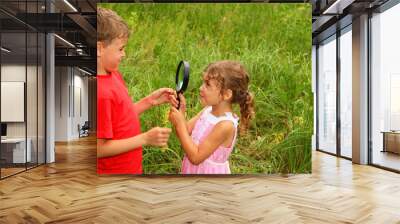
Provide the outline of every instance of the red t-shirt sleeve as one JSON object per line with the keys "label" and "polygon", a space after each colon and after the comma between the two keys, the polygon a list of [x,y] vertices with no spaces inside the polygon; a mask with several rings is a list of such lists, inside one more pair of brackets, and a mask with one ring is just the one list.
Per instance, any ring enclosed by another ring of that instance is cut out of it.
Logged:
{"label": "red t-shirt sleeve", "polygon": [[112,139],[114,135],[113,136],[112,116],[112,101],[109,99],[99,99],[98,103],[98,107],[97,124],[98,124],[97,131],[97,138],[106,139]]}

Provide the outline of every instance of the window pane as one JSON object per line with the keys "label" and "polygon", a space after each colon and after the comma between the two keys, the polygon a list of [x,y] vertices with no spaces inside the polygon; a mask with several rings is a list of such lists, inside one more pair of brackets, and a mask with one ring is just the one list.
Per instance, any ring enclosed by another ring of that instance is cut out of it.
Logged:
{"label": "window pane", "polygon": [[318,120],[319,128],[318,132],[319,136],[318,147],[321,150],[326,151],[332,153],[336,153],[336,46],[335,35],[331,39],[319,46],[318,53],[318,102]]}
{"label": "window pane", "polygon": [[374,15],[371,20],[372,38],[372,78],[371,82],[372,88],[371,110],[372,122],[372,163],[394,169],[400,170],[400,113],[399,109],[400,95],[400,66],[398,54],[400,51],[400,46],[398,41],[400,37],[397,27],[400,20],[400,5],[397,5],[382,13]]}
{"label": "window pane", "polygon": [[347,157],[352,158],[352,34],[351,30],[341,35],[340,40],[340,66],[341,70],[340,75],[340,109],[341,131],[341,155]]}
{"label": "window pane", "polygon": [[1,100],[1,122],[3,127],[1,145],[1,172],[2,178],[25,170],[26,161],[30,159],[30,142],[26,143],[26,131],[25,108],[26,74],[26,32],[21,32],[15,33],[13,32],[1,33],[1,47],[8,50],[1,50]]}

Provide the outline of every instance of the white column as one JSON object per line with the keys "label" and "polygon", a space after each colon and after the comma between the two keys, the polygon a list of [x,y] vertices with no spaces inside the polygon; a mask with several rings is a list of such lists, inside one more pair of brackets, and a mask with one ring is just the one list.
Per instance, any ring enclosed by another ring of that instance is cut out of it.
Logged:
{"label": "white column", "polygon": [[[46,137],[46,163],[50,163],[55,162],[55,147],[54,143],[55,129],[55,47],[54,34],[50,33],[46,35],[46,92]],[[46,5],[47,9],[46,12],[54,12],[54,7],[52,3],[48,0]]]}
{"label": "white column", "polygon": [[352,48],[353,52],[352,59],[353,64],[352,71],[353,75],[352,84],[352,93],[353,97],[352,102],[352,159],[354,163],[361,164],[368,164],[368,60],[368,16],[365,14],[353,19],[352,30],[353,31],[352,38]]}
{"label": "white column", "polygon": [[46,83],[47,87],[47,104],[46,113],[47,115],[46,122],[47,120],[46,135],[47,133],[46,140],[47,147],[46,152],[46,163],[51,163],[55,161],[55,148],[54,144],[55,128],[55,69],[54,71],[55,65],[55,61],[54,46],[55,48],[54,39],[54,35],[50,33],[51,34],[47,34],[46,40],[47,50],[46,55],[47,65],[46,69],[47,69]]}

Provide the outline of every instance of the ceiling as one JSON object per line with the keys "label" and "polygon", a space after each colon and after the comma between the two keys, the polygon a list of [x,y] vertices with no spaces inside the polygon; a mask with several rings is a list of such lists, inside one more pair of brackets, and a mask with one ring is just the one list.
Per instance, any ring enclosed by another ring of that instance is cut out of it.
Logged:
{"label": "ceiling", "polygon": [[[96,71],[96,6],[97,2],[117,2],[113,0],[47,0],[47,5],[45,0],[0,0],[0,15],[1,29],[3,33],[11,33],[4,36],[5,40],[1,44],[21,53],[25,48],[25,39],[17,38],[17,33],[28,31],[53,32],[74,45],[74,47],[59,38],[55,38],[56,65],[62,66],[67,65],[81,66],[86,67],[92,71]],[[352,17],[378,7],[389,0],[310,0],[312,4],[312,35],[314,44],[332,34],[341,26],[345,26],[351,23]],[[32,37],[28,37],[28,46],[27,51],[28,55],[34,52],[36,47],[34,43],[30,43]],[[279,2],[304,2],[300,0],[284,1]],[[263,2],[274,2],[269,0]],[[127,0],[126,2],[136,2]],[[22,55],[26,55],[25,51]]]}
{"label": "ceiling", "polygon": [[352,23],[352,18],[364,13],[371,11],[377,8],[389,0],[311,0],[312,6],[312,28],[313,44],[315,44],[326,38],[336,32],[337,29],[341,29],[348,25]]}
{"label": "ceiling", "polygon": [[92,72],[94,74],[96,70],[96,5],[98,1],[94,0],[47,0],[47,5],[45,0],[0,0],[0,24],[2,32],[2,46],[12,51],[6,54],[2,51],[2,60],[25,62],[26,58],[30,61],[38,55],[36,52],[44,49],[43,36],[44,32],[56,33],[55,44],[56,66],[76,66]]}

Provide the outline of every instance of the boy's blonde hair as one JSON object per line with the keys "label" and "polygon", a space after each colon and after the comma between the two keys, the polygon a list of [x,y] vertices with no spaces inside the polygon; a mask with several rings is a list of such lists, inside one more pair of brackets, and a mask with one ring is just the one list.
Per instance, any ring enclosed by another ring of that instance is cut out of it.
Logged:
{"label": "boy's blonde hair", "polygon": [[114,39],[119,38],[129,38],[130,33],[129,28],[125,21],[116,13],[112,10],[99,7],[97,9],[97,41],[102,42],[106,45],[110,44]]}

